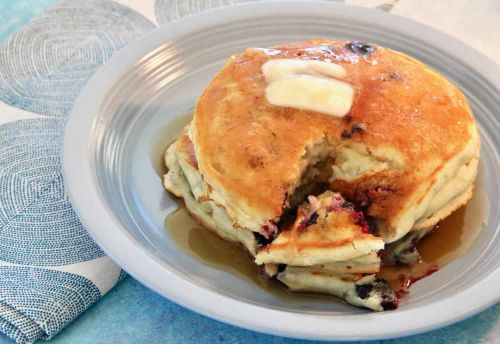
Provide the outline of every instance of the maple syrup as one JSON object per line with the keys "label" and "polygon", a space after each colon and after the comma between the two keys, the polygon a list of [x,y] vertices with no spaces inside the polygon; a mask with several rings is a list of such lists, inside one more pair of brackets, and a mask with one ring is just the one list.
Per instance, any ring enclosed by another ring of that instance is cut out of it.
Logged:
{"label": "maple syrup", "polygon": [[193,119],[193,108],[187,111],[178,115],[172,120],[157,130],[153,136],[150,152],[150,157],[152,165],[156,173],[161,177],[167,173],[165,162],[165,152],[169,145],[177,139],[185,126]]}
{"label": "maple syrup", "polygon": [[488,218],[489,205],[486,193],[483,186],[483,167],[480,162],[478,171],[478,175],[475,182],[475,188],[471,200],[442,221],[416,245],[418,252],[420,253],[421,259],[418,263],[412,266],[383,266],[378,275],[387,280],[394,290],[406,293],[411,285],[421,279],[437,271],[453,260],[465,254],[472,245],[484,225],[484,221]]}
{"label": "maple syrup", "polygon": [[245,252],[245,248],[239,245],[223,240],[211,231],[200,226],[190,215],[182,201],[179,201],[179,206],[177,210],[166,217],[165,224],[165,229],[171,239],[183,250],[197,259],[200,263],[220,270],[227,271],[263,289],[277,297],[283,300],[305,301],[318,300],[322,302],[338,303],[342,301],[331,296],[311,293],[293,293],[287,290],[286,286],[277,281],[266,279],[262,274],[249,253]]}

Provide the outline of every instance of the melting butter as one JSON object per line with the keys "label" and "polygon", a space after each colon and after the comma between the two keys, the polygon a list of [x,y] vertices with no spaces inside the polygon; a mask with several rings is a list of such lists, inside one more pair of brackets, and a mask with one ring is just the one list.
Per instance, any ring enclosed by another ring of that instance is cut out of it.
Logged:
{"label": "melting butter", "polygon": [[348,113],[351,107],[354,96],[354,90],[351,85],[336,78],[344,78],[347,74],[346,70],[340,65],[324,61],[310,60],[284,59],[272,59],[263,64],[262,69],[267,85],[265,92],[268,102],[274,105],[314,111],[339,117],[342,117]]}
{"label": "melting butter", "polygon": [[262,70],[267,82],[270,83],[287,77],[293,75],[305,74],[319,77],[323,76],[327,76],[335,78],[342,78],[348,75],[345,68],[340,65],[328,62],[315,60],[280,59],[272,59],[263,64]]}

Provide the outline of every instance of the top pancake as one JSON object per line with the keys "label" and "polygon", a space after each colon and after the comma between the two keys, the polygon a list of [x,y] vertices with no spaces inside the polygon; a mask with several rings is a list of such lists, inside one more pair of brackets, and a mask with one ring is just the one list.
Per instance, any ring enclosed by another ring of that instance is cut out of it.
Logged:
{"label": "top pancake", "polygon": [[[237,225],[256,231],[279,218],[287,199],[298,185],[309,163],[306,154],[314,146],[326,141],[335,161],[334,173],[330,187],[367,209],[366,213],[373,217],[386,241],[394,241],[409,231],[415,222],[427,213],[434,197],[462,166],[478,155],[479,141],[472,113],[464,96],[458,88],[427,66],[401,53],[377,46],[337,41],[312,40],[279,46],[272,49],[248,49],[238,55],[231,57],[205,90],[197,102],[190,133],[201,174],[211,188],[209,197],[225,207]],[[315,59],[340,64],[348,71],[344,80],[355,88],[355,98],[349,114],[341,118],[315,112],[271,105],[265,98],[266,81],[261,71],[262,63],[275,58]]]}

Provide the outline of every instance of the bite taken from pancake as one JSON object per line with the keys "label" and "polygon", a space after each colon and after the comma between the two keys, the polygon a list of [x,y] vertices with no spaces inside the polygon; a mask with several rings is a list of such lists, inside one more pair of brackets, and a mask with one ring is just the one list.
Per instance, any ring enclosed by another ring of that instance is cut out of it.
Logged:
{"label": "bite taken from pancake", "polygon": [[250,48],[230,58],[198,99],[193,120],[166,153],[166,164],[169,170],[164,179],[165,188],[185,201],[187,209],[203,225],[225,239],[242,244],[269,278],[277,279],[294,291],[309,291],[333,294],[356,306],[378,310],[395,309],[398,303],[395,291],[376,276],[381,264],[379,256],[383,255],[385,264],[411,264],[419,259],[413,246],[440,221],[469,200],[472,194],[479,156],[479,135],[467,100],[457,87],[429,67],[402,53],[363,42],[312,40],[267,48]]}

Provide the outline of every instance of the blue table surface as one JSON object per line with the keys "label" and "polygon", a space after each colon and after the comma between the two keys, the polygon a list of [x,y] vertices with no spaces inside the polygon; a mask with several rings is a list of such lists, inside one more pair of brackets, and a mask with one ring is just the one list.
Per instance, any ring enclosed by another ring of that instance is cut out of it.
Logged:
{"label": "blue table surface", "polygon": [[[61,343],[184,343],[188,342],[205,343],[286,343],[295,344],[312,342],[296,340],[261,334],[227,325],[195,313],[171,302],[145,287],[131,277],[127,278],[112,290],[53,339],[47,342],[52,344]],[[405,344],[432,343],[480,343],[500,341],[498,337],[491,336],[492,331],[497,332],[500,321],[500,304],[498,304],[472,318],[448,327],[425,334],[398,339],[368,342],[366,343],[401,343]],[[56,2],[55,0],[22,0],[16,1],[0,0],[0,41],[24,25],[37,15]],[[9,339],[0,334],[0,344],[14,343]]]}

